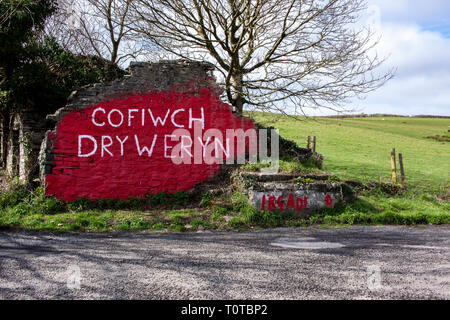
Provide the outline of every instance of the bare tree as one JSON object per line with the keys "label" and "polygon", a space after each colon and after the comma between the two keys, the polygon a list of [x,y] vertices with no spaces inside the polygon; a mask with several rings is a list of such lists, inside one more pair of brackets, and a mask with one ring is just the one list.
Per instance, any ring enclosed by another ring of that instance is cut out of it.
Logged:
{"label": "bare tree", "polygon": [[363,95],[379,87],[392,77],[392,70],[379,74],[373,72],[384,62],[373,52],[377,41],[369,29],[358,23],[366,7],[365,0],[135,0],[133,4],[134,28],[152,42],[172,55],[186,59],[204,58],[216,64],[221,73],[227,99],[241,113],[245,104],[248,109],[267,111],[292,112],[294,105],[296,113],[304,113],[305,108],[325,108],[339,111],[350,98]]}
{"label": "bare tree", "polygon": [[60,44],[65,48],[74,52],[84,54],[93,54],[98,56],[115,64],[122,64],[126,61],[137,58],[143,51],[142,44],[133,35],[132,31],[129,27],[130,23],[130,6],[131,0],[86,0],[74,2],[73,0],[59,0],[59,11],[48,21],[46,30],[48,35],[55,37]]}

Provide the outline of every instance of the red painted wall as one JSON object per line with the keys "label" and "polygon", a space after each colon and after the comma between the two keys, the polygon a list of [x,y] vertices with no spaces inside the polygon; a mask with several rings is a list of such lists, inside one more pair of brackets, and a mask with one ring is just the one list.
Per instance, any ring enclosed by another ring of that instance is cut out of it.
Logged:
{"label": "red painted wall", "polygon": [[[193,118],[202,118],[201,111],[203,107],[204,130],[216,127],[226,135],[225,129],[241,128],[245,130],[255,127],[252,121],[237,116],[232,113],[229,106],[224,104],[207,87],[199,88],[199,94],[195,95],[176,91],[166,92],[154,92],[144,95],[131,95],[124,99],[113,100],[65,114],[57,126],[57,131],[49,134],[48,138],[53,142],[54,167],[51,174],[46,175],[46,194],[54,196],[61,200],[70,201],[81,197],[94,199],[107,198],[124,199],[143,196],[149,193],[170,192],[189,189],[200,182],[216,174],[221,164],[194,164],[192,158],[192,164],[174,164],[171,159],[165,157],[165,150],[164,136],[172,133],[178,126],[183,126],[193,134],[194,128],[189,129],[189,109]],[[157,134],[151,156],[144,150],[140,156],[135,137],[136,135],[141,152],[145,145],[149,151]],[[80,134],[93,137],[97,144],[96,152],[89,156],[94,149],[94,142],[89,138],[80,138]],[[163,127],[159,121],[154,126],[152,116],[162,120],[166,119]],[[167,139],[167,146],[173,146],[180,143]],[[144,112],[144,125],[142,125],[142,108]],[[183,109],[175,114],[172,121],[173,111]],[[102,150],[102,139],[106,149]],[[192,124],[202,122],[193,120]],[[168,148],[166,155],[171,153]],[[129,111],[135,108],[139,111]]]}

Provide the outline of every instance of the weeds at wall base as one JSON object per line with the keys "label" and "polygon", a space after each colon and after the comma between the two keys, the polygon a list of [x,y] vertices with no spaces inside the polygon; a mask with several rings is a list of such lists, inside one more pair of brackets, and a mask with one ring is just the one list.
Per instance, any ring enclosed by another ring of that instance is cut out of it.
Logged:
{"label": "weeds at wall base", "polygon": [[379,189],[361,191],[359,198],[352,203],[331,209],[325,209],[310,216],[298,217],[288,212],[272,212],[256,210],[248,204],[247,199],[242,192],[236,191],[223,200],[230,204],[225,206],[215,204],[215,198],[209,193],[203,193],[197,206],[186,210],[186,203],[191,201],[191,194],[184,192],[169,194],[157,194],[144,198],[121,200],[108,199],[95,201],[87,199],[80,199],[69,203],[65,203],[44,195],[43,189],[16,184],[9,191],[0,194],[0,230],[29,230],[49,232],[101,232],[124,231],[193,232],[203,229],[218,230],[234,230],[239,231],[281,227],[337,226],[364,225],[383,225],[387,224],[404,225],[450,224],[450,202],[440,201],[434,196],[430,194],[419,195],[408,191],[392,195]]}

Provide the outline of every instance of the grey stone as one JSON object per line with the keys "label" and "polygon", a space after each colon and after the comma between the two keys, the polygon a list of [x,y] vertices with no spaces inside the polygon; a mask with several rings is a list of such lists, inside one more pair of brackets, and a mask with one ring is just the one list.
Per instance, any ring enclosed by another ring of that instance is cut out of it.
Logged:
{"label": "grey stone", "polygon": [[[353,195],[349,189],[344,187],[345,185],[341,183],[319,183],[303,184],[272,182],[257,184],[249,192],[249,203],[258,210],[269,210],[269,197],[276,197],[274,202],[276,206],[275,210],[286,211],[290,211],[300,215],[315,213],[327,207],[332,208],[339,204],[352,200]],[[290,195],[293,195],[294,201],[294,209],[290,206],[287,210]],[[298,203],[302,204],[297,208],[297,198],[303,199]],[[282,205],[282,210],[279,208],[278,199]]]}

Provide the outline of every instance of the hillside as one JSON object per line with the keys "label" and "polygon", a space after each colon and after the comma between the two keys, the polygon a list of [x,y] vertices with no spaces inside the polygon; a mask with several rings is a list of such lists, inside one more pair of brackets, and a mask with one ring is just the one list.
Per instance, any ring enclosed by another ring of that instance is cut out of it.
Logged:
{"label": "hillside", "polygon": [[343,119],[323,118],[313,118],[305,121],[298,121],[292,118],[268,114],[256,113],[251,115],[259,122],[266,125],[272,125],[280,130],[280,134],[287,139],[291,139],[301,146],[305,146],[308,135],[317,137],[317,151],[324,155],[324,169],[344,178],[357,179],[364,181],[378,181],[389,182],[391,177],[390,158],[390,149],[395,148],[398,153],[402,153],[404,161],[407,184],[411,191],[428,192],[441,194],[448,192],[450,176],[450,143],[446,141],[439,141],[427,137],[436,135],[449,137],[450,119],[392,117],[348,118]]}
{"label": "hillside", "polygon": [[[193,231],[205,229],[226,230],[244,230],[250,228],[316,226],[334,227],[357,224],[392,224],[409,225],[450,224],[450,195],[449,184],[450,160],[450,145],[447,141],[450,119],[382,117],[336,119],[322,118],[299,121],[291,118],[268,114],[252,114],[254,118],[262,124],[279,128],[283,137],[294,141],[303,148],[308,135],[317,137],[317,149],[324,157],[324,170],[333,173],[335,179],[356,179],[364,182],[375,181],[390,182],[390,151],[392,147],[403,154],[407,181],[407,190],[386,189],[377,187],[357,190],[358,199],[352,203],[332,210],[327,208],[316,214],[301,218],[280,213],[255,210],[249,206],[247,198],[239,191],[224,194],[221,199],[208,192],[197,195],[201,199],[192,199],[189,193],[179,192],[173,194],[157,193],[145,198],[130,199],[126,201],[80,199],[69,203],[64,203],[53,198],[45,197],[42,188],[30,189],[26,186],[16,185],[10,192],[0,193],[0,229],[27,230],[55,232],[100,232],[140,230],[151,230],[157,232],[182,231]],[[281,170],[292,170],[305,169],[302,165],[294,161],[280,161]],[[444,138],[440,141],[425,137],[437,135]]]}

